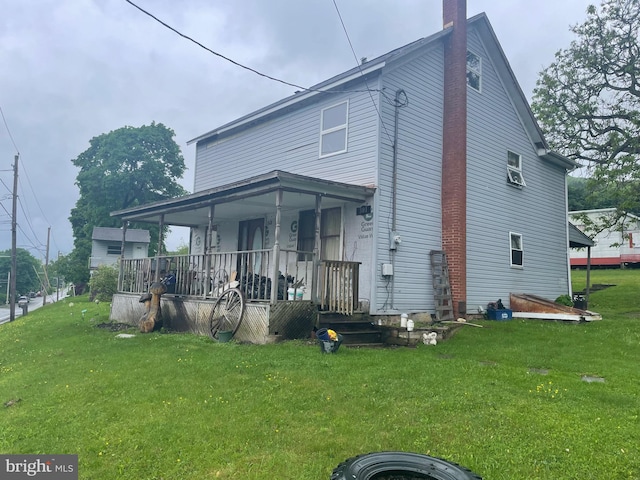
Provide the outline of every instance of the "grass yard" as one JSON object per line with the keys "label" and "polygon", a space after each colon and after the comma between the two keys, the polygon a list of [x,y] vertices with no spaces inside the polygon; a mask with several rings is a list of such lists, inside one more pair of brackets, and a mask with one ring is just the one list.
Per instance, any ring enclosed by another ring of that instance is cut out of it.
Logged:
{"label": "grass yard", "polygon": [[[332,469],[347,457],[372,451],[397,450],[425,453],[459,463],[487,479],[640,479],[640,270],[599,270],[592,272],[592,283],[617,284],[592,294],[590,308],[603,314],[603,321],[575,325],[545,321],[481,322],[485,328],[463,327],[452,339],[431,347],[384,349],[340,349],[336,355],[322,355],[317,345],[300,341],[264,346],[217,344],[209,339],[187,334],[151,333],[124,339],[97,325],[108,321],[108,304],[92,305],[83,297],[45,307],[0,328],[0,404],[0,432],[0,453],[78,454],[80,479],[180,480],[185,479],[329,479]],[[584,271],[574,273],[574,289],[584,289]],[[605,382],[581,380],[585,375]]]}

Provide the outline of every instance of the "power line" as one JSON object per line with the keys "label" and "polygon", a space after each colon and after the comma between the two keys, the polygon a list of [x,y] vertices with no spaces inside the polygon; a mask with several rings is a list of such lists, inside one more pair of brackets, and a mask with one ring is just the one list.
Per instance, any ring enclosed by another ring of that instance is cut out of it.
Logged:
{"label": "power line", "polygon": [[393,146],[394,142],[391,137],[382,118],[381,114],[375,101],[373,97],[372,92],[369,88],[367,81],[363,74],[361,66],[361,62],[359,61],[352,43],[341,14],[338,6],[335,0],[333,0],[334,6],[341,23],[344,32],[350,47],[358,68],[362,76],[370,96],[373,105],[376,111],[386,135]]}
{"label": "power line", "polygon": [[39,202],[32,185],[26,168],[24,163],[23,161],[23,166],[22,168],[34,198],[39,210],[43,217],[47,222],[49,224],[51,223],[47,218]]}
{"label": "power line", "polygon": [[2,117],[5,127],[17,154],[19,154],[19,150],[14,140],[8,125],[3,111],[1,105],[0,108],[0,114]]}
{"label": "power line", "polygon": [[141,7],[130,0],[124,0],[128,3],[143,13],[147,15],[162,25],[186,40],[190,41],[212,54],[221,58],[239,67],[266,78],[301,90],[313,92],[332,93],[364,92],[369,90],[325,90],[308,88],[280,79],[263,73],[255,69],[242,64],[230,58],[211,49],[189,36],[184,34]]}

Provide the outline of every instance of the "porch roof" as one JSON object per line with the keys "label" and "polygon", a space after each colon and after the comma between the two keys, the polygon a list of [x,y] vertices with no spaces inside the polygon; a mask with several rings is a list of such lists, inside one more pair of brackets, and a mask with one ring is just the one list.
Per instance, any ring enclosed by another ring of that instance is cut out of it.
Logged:
{"label": "porch roof", "polygon": [[178,226],[195,227],[207,224],[210,205],[215,205],[214,216],[215,220],[254,218],[274,211],[276,204],[276,195],[279,190],[284,191],[281,209],[286,210],[303,210],[315,208],[315,196],[321,195],[323,208],[335,206],[345,202],[363,203],[375,193],[375,187],[342,183],[275,170],[268,173],[245,179],[234,183],[205,190],[178,198],[169,199],[122,210],[111,212],[111,216],[120,218],[124,221],[158,223],[164,214],[164,224]]}
{"label": "porch roof", "polygon": [[573,248],[591,247],[595,245],[595,242],[588,236],[574,225],[573,223],[569,222],[569,235],[570,247]]}

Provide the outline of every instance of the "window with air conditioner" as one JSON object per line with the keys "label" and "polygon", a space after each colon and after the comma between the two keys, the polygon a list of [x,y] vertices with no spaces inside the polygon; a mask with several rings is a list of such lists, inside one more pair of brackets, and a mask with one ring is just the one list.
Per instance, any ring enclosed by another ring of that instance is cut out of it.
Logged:
{"label": "window with air conditioner", "polygon": [[507,178],[509,183],[513,185],[518,187],[522,187],[526,186],[522,171],[522,160],[520,155],[510,151],[507,151]]}

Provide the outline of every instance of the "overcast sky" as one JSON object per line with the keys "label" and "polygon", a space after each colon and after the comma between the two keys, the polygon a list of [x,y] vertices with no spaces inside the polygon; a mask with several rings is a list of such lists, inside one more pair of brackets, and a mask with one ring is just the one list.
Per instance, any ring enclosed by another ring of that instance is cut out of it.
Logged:
{"label": "overcast sky", "polygon": [[[89,147],[90,138],[126,126],[140,126],[159,121],[174,130],[188,169],[181,184],[192,192],[195,147],[185,145],[190,139],[293,93],[295,89],[239,68],[173,33],[123,0],[0,0],[0,103],[8,129],[0,117],[0,251],[11,247],[10,214],[14,155],[19,151],[18,245],[44,260],[47,231],[51,226],[50,258],[69,253],[74,245],[68,217],[79,196],[75,181],[77,170],[70,161]],[[297,85],[310,86],[353,67],[356,63],[332,0],[133,0],[136,4],[216,52],[269,75]],[[568,26],[583,22],[587,6],[600,0],[468,0],[468,17],[485,11],[521,86],[529,100],[539,72],[552,62],[555,51],[568,46],[573,37]],[[358,58],[373,58],[442,29],[442,0],[335,0]],[[183,230],[172,233],[167,243],[170,249],[188,241],[188,234]]]}

